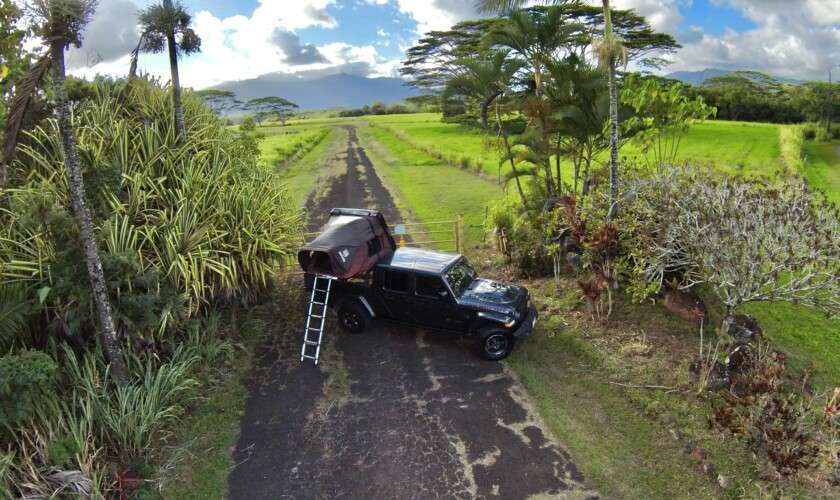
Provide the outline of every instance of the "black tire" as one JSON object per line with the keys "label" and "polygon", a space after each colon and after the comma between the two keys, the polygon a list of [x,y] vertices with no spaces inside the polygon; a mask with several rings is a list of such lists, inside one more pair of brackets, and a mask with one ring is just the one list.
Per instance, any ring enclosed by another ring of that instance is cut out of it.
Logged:
{"label": "black tire", "polygon": [[368,326],[370,318],[366,310],[359,304],[353,301],[349,301],[341,304],[337,312],[337,317],[340,328],[347,332],[356,334],[364,332]]}
{"label": "black tire", "polygon": [[485,359],[493,361],[499,361],[507,357],[512,351],[514,346],[515,340],[508,331],[498,328],[493,328],[480,332],[478,339],[478,344],[479,354]]}

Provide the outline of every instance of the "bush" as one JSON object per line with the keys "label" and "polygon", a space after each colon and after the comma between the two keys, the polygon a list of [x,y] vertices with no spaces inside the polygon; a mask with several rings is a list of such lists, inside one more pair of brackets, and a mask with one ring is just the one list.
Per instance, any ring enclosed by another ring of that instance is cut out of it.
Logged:
{"label": "bush", "polygon": [[645,222],[634,232],[636,265],[644,269],[645,276],[659,288],[667,276],[678,276],[682,287],[705,283],[727,309],[727,315],[743,303],[758,301],[787,301],[814,306],[829,313],[840,312],[840,272],[837,263],[840,259],[840,216],[835,206],[818,194],[813,194],[802,184],[769,185],[760,181],[735,180],[689,170],[677,170],[664,173],[657,180],[640,182],[628,192],[647,192],[634,207],[641,215],[625,210],[621,217],[645,217]]}
{"label": "bush", "polygon": [[54,390],[56,365],[50,356],[42,352],[36,351],[24,351],[17,354],[10,354],[0,357],[0,429],[9,429],[29,419],[35,414],[37,400],[48,397]]}
{"label": "bush", "polygon": [[741,369],[734,377],[728,388],[720,391],[717,399],[713,401],[713,415],[710,422],[714,427],[724,429],[743,437],[752,449],[766,457],[781,475],[790,475],[815,465],[819,452],[813,427],[816,420],[811,407],[784,382],[785,368],[785,359],[783,355],[771,352],[759,346],[753,349],[740,361]]}
{"label": "bush", "polygon": [[803,125],[803,139],[808,140],[813,140],[816,138],[818,125],[810,122]]}
{"label": "bush", "polygon": [[[138,342],[160,341],[209,304],[235,300],[252,301],[269,286],[275,271],[296,251],[301,224],[300,215],[275,173],[258,165],[255,147],[244,144],[242,135],[228,128],[197,99],[187,97],[184,106],[189,138],[179,144],[172,117],[171,99],[167,91],[149,82],[135,79],[129,86],[97,93],[96,99],[80,102],[74,112],[74,126],[95,224],[118,331]],[[9,204],[0,210],[0,283],[15,280],[31,294],[43,289],[50,290],[33,328],[73,340],[79,346],[91,340],[88,332],[96,331],[90,290],[64,175],[63,157],[55,120],[48,120],[30,132],[15,161],[18,186],[4,194]]]}

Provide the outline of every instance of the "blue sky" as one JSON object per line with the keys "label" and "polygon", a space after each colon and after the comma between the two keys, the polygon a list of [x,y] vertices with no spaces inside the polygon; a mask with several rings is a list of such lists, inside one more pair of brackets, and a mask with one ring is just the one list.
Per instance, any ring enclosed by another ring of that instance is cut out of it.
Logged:
{"label": "blue sky", "polygon": [[[200,88],[231,80],[256,78],[266,74],[279,74],[289,78],[346,72],[370,76],[395,76],[405,49],[430,29],[444,29],[461,20],[478,16],[471,0],[182,0],[194,17],[194,25],[203,41],[203,53],[182,60],[184,84]],[[673,34],[684,48],[670,58],[672,64],[664,71],[705,69],[711,67],[735,69],[756,69],[791,78],[820,78],[835,61],[840,61],[840,0],[612,0],[616,8],[634,8],[658,30]],[[84,75],[124,74],[128,65],[128,54],[137,42],[136,12],[154,0],[99,0],[99,9],[86,34],[84,47],[71,53],[68,61],[73,72]],[[141,70],[168,79],[168,65],[164,56],[147,55],[141,59]],[[601,0],[585,0],[599,6]]]}

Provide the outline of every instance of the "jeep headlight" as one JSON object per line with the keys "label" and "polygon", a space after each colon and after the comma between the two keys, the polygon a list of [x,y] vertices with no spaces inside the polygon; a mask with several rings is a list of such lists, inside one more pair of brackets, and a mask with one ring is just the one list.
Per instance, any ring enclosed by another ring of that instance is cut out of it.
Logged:
{"label": "jeep headlight", "polygon": [[514,318],[506,318],[508,321],[507,320],[504,324],[505,327],[509,328],[513,327],[516,321],[516,319]]}

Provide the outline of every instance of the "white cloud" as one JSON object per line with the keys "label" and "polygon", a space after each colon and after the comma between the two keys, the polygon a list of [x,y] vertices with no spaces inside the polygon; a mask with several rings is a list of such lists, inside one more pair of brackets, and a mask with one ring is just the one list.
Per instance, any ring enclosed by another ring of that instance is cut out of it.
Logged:
{"label": "white cloud", "polygon": [[755,28],[739,32],[728,30],[722,35],[714,35],[697,30],[687,39],[682,39],[683,49],[672,56],[674,63],[668,70],[698,70],[714,67],[728,69],[753,69],[784,77],[799,79],[813,79],[824,78],[827,71],[840,62],[840,0],[805,0],[795,3],[784,0],[721,0],[737,10],[756,24]]}
{"label": "white cloud", "polygon": [[[202,39],[202,51],[198,54],[186,57],[180,60],[181,78],[184,85],[199,88],[211,86],[227,81],[255,78],[266,73],[291,73],[303,71],[324,73],[350,68],[357,72],[365,71],[373,75],[390,75],[396,62],[383,59],[373,45],[355,46],[344,43],[335,43],[318,46],[301,42],[295,32],[308,27],[334,28],[338,22],[325,10],[335,0],[297,0],[293,3],[273,0],[262,0],[250,16],[237,15],[221,19],[206,10],[199,11],[193,15],[193,27]],[[128,68],[128,52],[132,46],[123,48],[123,55],[115,54],[110,58],[92,66],[74,68],[71,73],[89,77],[98,74],[124,75]],[[140,71],[161,77],[164,81],[169,79],[168,61],[164,54],[143,54],[140,60]],[[127,0],[101,0],[105,2],[115,2]],[[91,50],[91,46],[87,43],[84,48]]]}
{"label": "white cloud", "polygon": [[454,24],[461,21],[480,17],[475,7],[475,0],[395,0],[400,11],[413,19],[417,24],[416,31],[418,35],[434,30],[446,30]]}
{"label": "white cloud", "polygon": [[[682,19],[682,16],[679,11],[679,5],[688,3],[692,0],[613,0],[611,4],[611,8],[624,9],[633,9],[639,14],[645,17],[650,24],[655,30],[668,33],[676,33],[677,27]],[[590,5],[602,6],[601,0],[587,0]]]}

